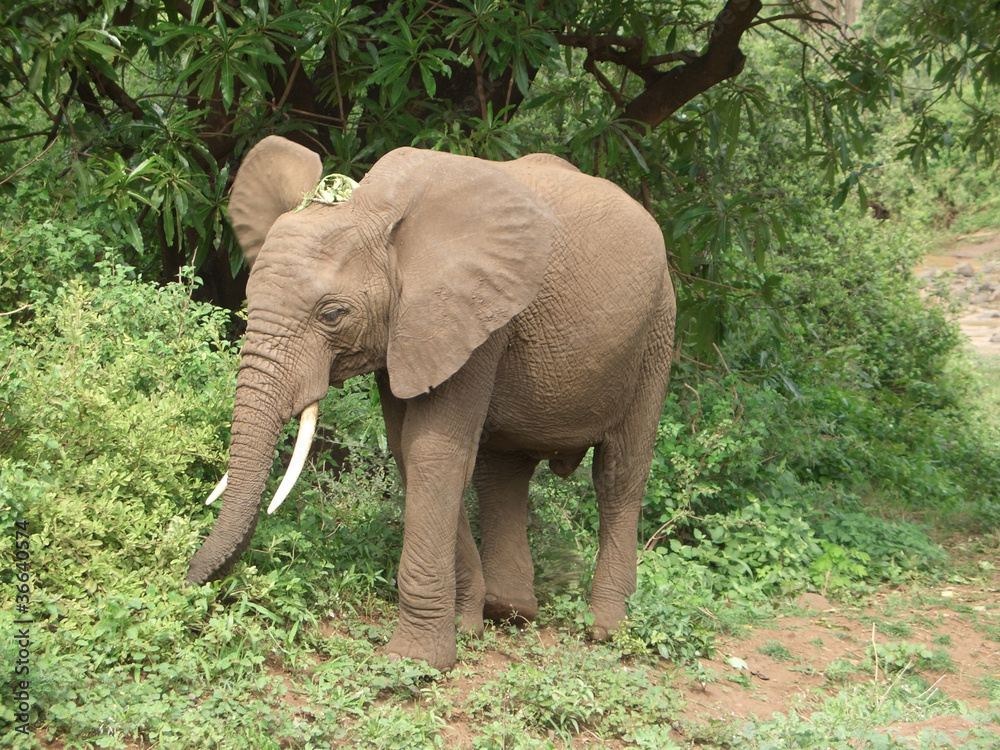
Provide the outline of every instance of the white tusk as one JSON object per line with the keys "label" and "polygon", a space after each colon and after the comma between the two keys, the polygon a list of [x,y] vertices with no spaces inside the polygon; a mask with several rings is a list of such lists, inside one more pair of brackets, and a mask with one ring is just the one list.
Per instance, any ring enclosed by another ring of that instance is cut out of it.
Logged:
{"label": "white tusk", "polygon": [[217,499],[222,496],[228,484],[228,472],[223,475],[223,476],[215,488],[205,501],[205,505],[210,505]]}
{"label": "white tusk", "polygon": [[300,416],[299,430],[291,459],[287,471],[280,484],[273,499],[267,509],[267,514],[273,514],[287,497],[300,474],[304,466],[315,431],[318,413],[318,401],[305,408]]}

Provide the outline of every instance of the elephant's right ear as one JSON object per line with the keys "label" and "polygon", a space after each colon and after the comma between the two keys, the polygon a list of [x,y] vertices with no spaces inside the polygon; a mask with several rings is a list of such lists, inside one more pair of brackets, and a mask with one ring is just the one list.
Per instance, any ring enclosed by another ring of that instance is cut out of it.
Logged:
{"label": "elephant's right ear", "polygon": [[228,212],[229,218],[248,265],[252,266],[271,227],[279,216],[297,207],[305,194],[316,186],[322,174],[322,165],[319,155],[307,148],[280,136],[268,136],[254,146],[247,155],[238,171],[232,187]]}

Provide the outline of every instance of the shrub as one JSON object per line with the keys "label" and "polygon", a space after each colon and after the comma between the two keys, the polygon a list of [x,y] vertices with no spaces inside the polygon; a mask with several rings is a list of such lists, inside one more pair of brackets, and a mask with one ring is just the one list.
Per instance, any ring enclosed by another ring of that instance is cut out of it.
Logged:
{"label": "shrub", "polygon": [[[267,655],[289,650],[302,624],[317,621],[317,614],[364,604],[373,592],[391,598],[394,560],[399,558],[401,519],[392,476],[386,471],[377,405],[366,396],[370,381],[353,383],[325,403],[321,421],[334,437],[355,447],[353,471],[346,472],[320,450],[282,514],[261,523],[251,552],[230,579],[209,587],[186,589],[181,586],[188,562],[217,511],[200,504],[224,466],[238,351],[227,339],[227,313],[190,300],[190,287],[176,283],[159,287],[134,279],[130,269],[100,262],[94,284],[71,279],[38,304],[34,315],[19,324],[0,318],[0,407],[0,526],[26,521],[30,532],[34,724],[68,736],[99,736],[112,747],[140,734],[179,747],[184,726],[211,745],[219,738],[199,714],[213,707],[211,691],[195,711],[190,697],[210,683],[225,682],[245,702],[267,683]],[[14,675],[7,642],[1,652],[0,690],[8,695]],[[11,558],[13,535],[0,535],[0,555]],[[0,629],[12,633],[13,611],[0,611]],[[301,737],[301,728],[285,716],[284,737]],[[0,578],[2,591],[14,583],[9,565]],[[278,709],[258,703],[256,710],[278,713]],[[15,739],[3,729],[0,741]]]}

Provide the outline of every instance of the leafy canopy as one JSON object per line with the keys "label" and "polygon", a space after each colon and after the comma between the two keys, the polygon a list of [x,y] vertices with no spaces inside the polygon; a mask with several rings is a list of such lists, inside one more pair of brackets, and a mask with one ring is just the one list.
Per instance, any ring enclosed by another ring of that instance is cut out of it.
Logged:
{"label": "leafy canopy", "polygon": [[[854,193],[866,204],[866,181],[879,164],[871,152],[874,115],[902,103],[912,126],[899,145],[899,154],[922,164],[939,149],[955,142],[993,158],[1000,128],[988,97],[1000,74],[997,13],[989,4],[932,0],[850,2],[729,0],[499,2],[478,0],[352,2],[348,0],[222,2],[159,0],[35,0],[8,4],[0,20],[0,97],[5,115],[0,127],[0,189],[13,189],[19,177],[45,172],[81,204],[114,206],[111,231],[141,269],[174,279],[181,266],[194,265],[206,282],[201,295],[235,309],[243,299],[242,259],[223,216],[230,173],[252,144],[268,133],[281,133],[322,153],[330,170],[359,178],[379,156],[403,144],[504,159],[537,150],[563,154],[587,171],[613,178],[646,203],[664,225],[682,283],[696,289],[689,315],[700,341],[716,340],[726,307],[746,294],[769,298],[775,283],[763,274],[766,256],[785,242],[784,228],[802,217],[779,196],[723,179],[725,164],[743,138],[760,139],[777,107],[789,110],[798,125],[784,143],[823,172],[837,206]],[[942,119],[937,100],[955,94],[964,105],[959,118]],[[798,62],[777,72],[768,58],[776,54]],[[861,8],[861,21],[847,29],[845,12]],[[725,257],[735,249],[750,261],[734,265]]]}

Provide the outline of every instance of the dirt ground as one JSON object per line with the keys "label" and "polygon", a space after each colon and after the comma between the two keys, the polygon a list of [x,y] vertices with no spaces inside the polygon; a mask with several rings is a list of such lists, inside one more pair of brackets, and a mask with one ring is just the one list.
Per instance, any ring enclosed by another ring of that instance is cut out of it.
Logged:
{"label": "dirt ground", "polygon": [[[702,662],[703,669],[716,677],[706,684],[690,680],[684,689],[687,705],[682,718],[704,724],[745,718],[768,719],[777,713],[788,714],[790,709],[808,715],[845,685],[873,680],[888,690],[899,671],[881,669],[877,677],[871,672],[872,645],[908,644],[948,655],[946,670],[938,671],[925,666],[913,667],[930,685],[927,698],[958,700],[968,713],[989,712],[991,707],[982,685],[984,679],[1000,677],[1000,567],[987,585],[943,585],[935,589],[881,590],[864,601],[833,603],[818,594],[806,594],[794,603],[802,613],[780,617],[767,627],[749,628],[741,637],[720,638],[717,657]],[[1000,747],[1000,725],[977,723],[959,715],[949,714],[916,723],[899,723],[880,728],[897,740],[931,729],[957,740],[974,726],[991,726],[997,733]],[[731,681],[741,671],[744,684]]]}
{"label": "dirt ground", "polygon": [[[935,747],[963,747],[963,738],[972,730],[995,733],[1000,749],[1000,726],[997,702],[992,703],[984,683],[1000,679],[1000,568],[995,559],[982,558],[986,565],[976,567],[978,574],[961,582],[882,589],[861,599],[831,600],[819,594],[805,594],[788,603],[783,614],[759,626],[745,626],[742,632],[718,638],[714,658],[701,660],[701,675],[689,670],[671,686],[682,691],[685,707],[671,720],[673,740],[682,747],[713,746],[704,738],[723,725],[739,727],[743,721],[766,721],[778,714],[807,717],[823,708],[824,701],[853,686],[874,685],[883,702],[900,684],[901,672],[919,675],[928,686],[920,698],[929,707],[944,700],[950,709],[940,716],[871,727],[873,734],[922,748],[918,737],[933,733]],[[481,653],[474,673],[457,683],[456,698],[470,692],[489,674],[494,674],[511,666],[510,654],[500,650]],[[936,662],[879,663],[877,673],[872,668],[873,643],[896,653],[935,653]],[[443,732],[445,748],[473,748],[476,733],[455,715]],[[573,742],[572,748],[602,747],[611,750],[632,746],[618,741],[595,744],[584,733]],[[559,644],[559,633],[540,627],[530,634],[546,647]],[[654,671],[677,676],[677,666],[664,661]],[[862,698],[856,704],[865,710]]]}

